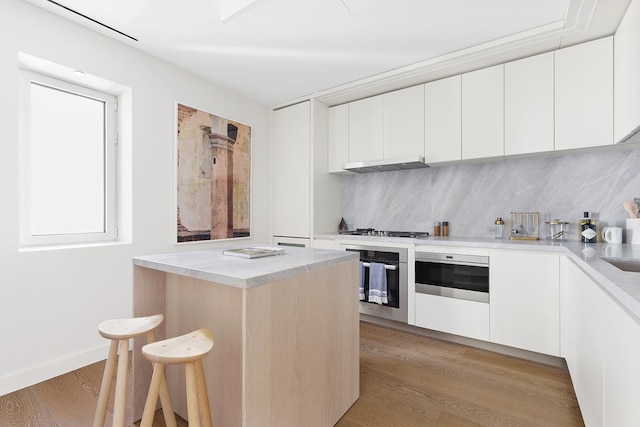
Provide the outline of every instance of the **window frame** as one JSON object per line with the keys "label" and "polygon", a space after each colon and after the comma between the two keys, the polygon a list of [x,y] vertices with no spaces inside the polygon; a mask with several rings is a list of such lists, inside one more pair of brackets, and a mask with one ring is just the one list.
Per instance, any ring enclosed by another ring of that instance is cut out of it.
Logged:
{"label": "window frame", "polygon": [[[20,69],[20,178],[19,193],[20,197],[19,236],[20,247],[40,247],[90,244],[112,242],[118,240],[117,225],[117,182],[118,170],[117,159],[118,111],[117,113],[118,96],[90,86],[74,83],[26,69]],[[72,233],[45,235],[32,235],[31,230],[31,161],[30,152],[32,143],[31,136],[31,90],[32,84],[48,87],[72,94],[98,100],[105,103],[105,137],[103,150],[104,178],[104,231],[89,233]]]}

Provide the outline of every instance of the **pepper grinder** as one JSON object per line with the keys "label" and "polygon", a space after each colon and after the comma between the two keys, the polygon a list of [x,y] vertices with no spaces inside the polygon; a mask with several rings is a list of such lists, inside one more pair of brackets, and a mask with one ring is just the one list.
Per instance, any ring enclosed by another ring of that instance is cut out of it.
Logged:
{"label": "pepper grinder", "polygon": [[440,222],[436,222],[434,225],[434,236],[440,236],[441,234],[441,224]]}
{"label": "pepper grinder", "polygon": [[449,223],[445,221],[443,222],[442,223],[442,236],[448,236],[449,234]]}

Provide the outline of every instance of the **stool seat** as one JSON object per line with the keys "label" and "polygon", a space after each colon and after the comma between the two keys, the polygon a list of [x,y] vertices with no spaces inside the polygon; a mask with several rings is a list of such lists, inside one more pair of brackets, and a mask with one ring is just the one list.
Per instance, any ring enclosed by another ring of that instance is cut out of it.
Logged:
{"label": "stool seat", "polygon": [[[144,335],[148,343],[156,342],[154,331],[164,320],[164,314],[155,315],[137,318],[115,319],[105,320],[98,325],[98,330],[101,336],[111,341],[102,381],[93,424],[94,427],[104,427],[112,382],[117,362],[116,387],[114,398],[113,421],[112,426],[117,427],[124,427],[125,423],[127,376],[129,357],[129,339]],[[171,404],[166,380],[163,375],[159,380],[159,395],[164,408],[165,424],[169,427],[177,427],[175,415]]]}
{"label": "stool seat", "polygon": [[101,336],[108,339],[115,340],[119,340],[132,338],[143,335],[152,330],[162,323],[164,316],[160,314],[150,316],[137,318],[113,319],[105,320],[98,325],[98,330]]}
{"label": "stool seat", "polygon": [[145,345],[142,349],[143,355],[149,360],[156,363],[169,364],[180,364],[189,363],[200,359],[211,351],[214,344],[212,334],[206,329],[200,329],[184,335]]}
{"label": "stool seat", "polygon": [[[161,381],[164,376],[165,365],[183,364],[185,368],[188,421],[191,427],[212,427],[212,421],[202,360],[212,349],[214,344],[211,332],[203,328],[184,335],[145,345],[142,349],[143,356],[153,363],[154,367],[151,382],[144,409],[140,427],[151,427],[160,389]],[[163,413],[165,409],[163,405]]]}

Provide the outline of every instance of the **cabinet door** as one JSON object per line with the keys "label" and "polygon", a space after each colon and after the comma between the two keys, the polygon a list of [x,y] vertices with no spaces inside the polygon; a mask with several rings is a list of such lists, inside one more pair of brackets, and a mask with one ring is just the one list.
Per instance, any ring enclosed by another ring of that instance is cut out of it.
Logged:
{"label": "cabinet door", "polygon": [[492,342],[555,356],[560,356],[560,301],[559,278],[559,255],[509,251],[491,251],[490,256],[490,338]]}
{"label": "cabinet door", "polygon": [[544,152],[551,152],[554,148],[554,56],[553,52],[543,54],[505,64],[505,155],[511,155]]}
{"label": "cabinet door", "polygon": [[613,37],[605,38],[555,51],[555,77],[556,81],[555,92],[555,149],[559,150],[608,145],[613,144]]}
{"label": "cabinet door", "polygon": [[612,300],[607,297],[604,303],[605,322],[604,345],[604,359],[603,364],[604,426],[619,427],[636,426],[640,417],[640,410],[637,405],[640,400],[640,328],[634,316],[633,318]]}
{"label": "cabinet door", "polygon": [[420,85],[383,94],[383,117],[383,155],[384,159],[417,155],[424,155],[424,86]]}
{"label": "cabinet door", "polygon": [[425,84],[425,162],[429,164],[443,162],[458,161],[462,159],[461,150],[462,145],[461,138],[461,74]]}
{"label": "cabinet door", "polygon": [[495,66],[468,73],[462,75],[462,159],[471,159],[504,156],[504,78],[503,74],[504,66],[500,64]]}
{"label": "cabinet door", "polygon": [[566,360],[584,421],[586,426],[599,426],[603,424],[603,386],[604,324],[603,307],[605,295],[596,284],[571,261],[564,256],[561,260],[562,271],[563,339],[563,354]]}
{"label": "cabinet door", "polygon": [[632,1],[617,30],[614,37],[614,142],[618,141],[640,124],[640,48],[640,1]]}
{"label": "cabinet door", "polygon": [[272,201],[272,220],[273,234],[277,236],[284,236],[310,238],[310,106],[309,101],[273,111],[272,149],[271,157]]}
{"label": "cabinet door", "polygon": [[329,108],[329,114],[328,121],[329,125],[328,136],[328,173],[344,172],[342,166],[349,161],[349,104],[341,105]]}
{"label": "cabinet door", "polygon": [[349,103],[349,145],[348,143],[349,162],[354,162],[383,159],[383,95],[373,97]]}

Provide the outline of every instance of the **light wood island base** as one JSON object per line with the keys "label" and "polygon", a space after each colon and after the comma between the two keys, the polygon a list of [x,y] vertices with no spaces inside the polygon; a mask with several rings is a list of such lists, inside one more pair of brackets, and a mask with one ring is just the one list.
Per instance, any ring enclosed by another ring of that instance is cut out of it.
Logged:
{"label": "light wood island base", "polygon": [[[209,328],[214,336],[214,349],[203,361],[214,426],[333,426],[359,397],[359,323],[357,289],[358,275],[358,259],[351,259],[249,288],[236,287],[135,265],[133,305],[134,317],[162,313],[166,316],[165,330],[157,330],[158,339],[180,335],[199,328]],[[140,419],[151,376],[151,366],[141,355],[142,339],[134,342],[133,370],[134,390],[134,420]],[[167,379],[174,407],[179,416],[187,417],[183,370],[167,368]]]}

